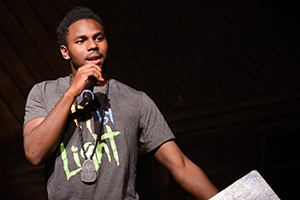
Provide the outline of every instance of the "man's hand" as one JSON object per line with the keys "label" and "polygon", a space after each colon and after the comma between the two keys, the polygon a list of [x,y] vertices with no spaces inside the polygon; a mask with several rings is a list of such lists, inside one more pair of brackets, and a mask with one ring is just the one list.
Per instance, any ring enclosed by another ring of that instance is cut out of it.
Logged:
{"label": "man's hand", "polygon": [[96,78],[98,82],[97,85],[101,85],[105,84],[105,80],[102,74],[102,69],[97,65],[90,63],[87,64],[82,66],[78,68],[76,72],[72,74],[72,82],[70,86],[66,92],[68,94],[71,96],[78,97],[76,96],[80,95],[84,88],[87,80],[90,76],[92,76]]}

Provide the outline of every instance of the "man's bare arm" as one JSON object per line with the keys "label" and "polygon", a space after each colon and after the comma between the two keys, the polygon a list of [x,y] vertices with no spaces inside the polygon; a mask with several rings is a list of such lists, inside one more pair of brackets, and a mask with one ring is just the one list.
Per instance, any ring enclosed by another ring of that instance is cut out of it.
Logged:
{"label": "man's bare arm", "polygon": [[25,154],[28,160],[33,164],[37,165],[41,163],[48,155],[52,153],[61,137],[62,132],[69,113],[72,104],[75,98],[65,93],[64,95],[57,104],[51,111],[46,118],[37,118],[32,120],[25,124],[23,131],[24,145]]}
{"label": "man's bare arm", "polygon": [[89,76],[93,76],[97,78],[100,83],[105,81],[102,76],[101,70],[98,66],[89,64],[81,67],[78,70],[74,75],[72,83],[59,101],[51,111],[46,118],[37,118],[30,121],[26,123],[23,129],[23,138],[25,154],[28,160],[33,164],[37,165],[42,163],[53,151],[58,143],[60,139],[73,102],[75,98],[79,95],[84,88],[85,82]]}
{"label": "man's bare arm", "polygon": [[193,195],[198,199],[208,199],[218,193],[218,189],[214,186],[205,174],[198,166],[185,156],[177,145],[174,141],[169,141],[161,146],[154,155],[158,161],[162,163],[171,173],[177,182],[185,189]]}

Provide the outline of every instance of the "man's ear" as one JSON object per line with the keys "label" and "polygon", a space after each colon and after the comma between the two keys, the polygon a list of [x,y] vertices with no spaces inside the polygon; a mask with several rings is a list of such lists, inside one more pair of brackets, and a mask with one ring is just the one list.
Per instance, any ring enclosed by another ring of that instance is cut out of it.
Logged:
{"label": "man's ear", "polygon": [[65,60],[69,60],[70,58],[69,52],[67,47],[65,45],[61,45],[60,48],[61,53],[63,57]]}

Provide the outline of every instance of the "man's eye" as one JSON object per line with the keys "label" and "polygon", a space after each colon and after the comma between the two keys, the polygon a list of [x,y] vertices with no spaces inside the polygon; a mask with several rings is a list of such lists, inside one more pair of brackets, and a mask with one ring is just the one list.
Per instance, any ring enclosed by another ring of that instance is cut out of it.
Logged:
{"label": "man's eye", "polygon": [[83,44],[84,42],[84,40],[80,40],[76,41],[76,44]]}
{"label": "man's eye", "polygon": [[104,37],[97,37],[96,40],[101,42],[102,40],[103,42]]}

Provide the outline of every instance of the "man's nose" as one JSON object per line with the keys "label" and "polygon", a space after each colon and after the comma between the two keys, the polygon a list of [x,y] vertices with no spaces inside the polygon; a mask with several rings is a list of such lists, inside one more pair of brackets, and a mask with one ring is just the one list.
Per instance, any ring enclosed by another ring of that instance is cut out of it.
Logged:
{"label": "man's nose", "polygon": [[96,41],[92,39],[90,41],[89,39],[88,46],[88,51],[98,49],[98,45]]}

